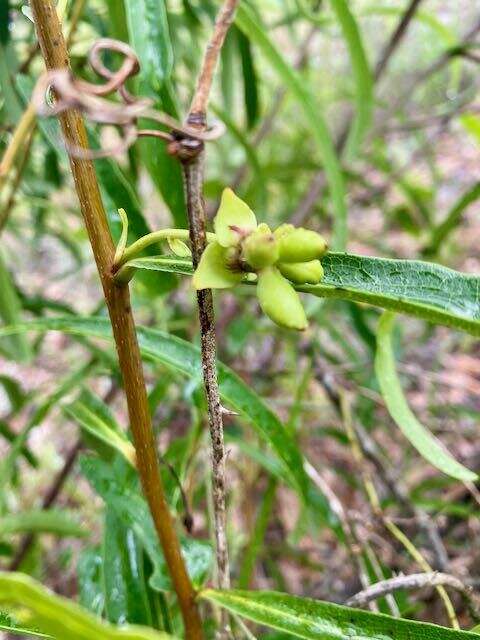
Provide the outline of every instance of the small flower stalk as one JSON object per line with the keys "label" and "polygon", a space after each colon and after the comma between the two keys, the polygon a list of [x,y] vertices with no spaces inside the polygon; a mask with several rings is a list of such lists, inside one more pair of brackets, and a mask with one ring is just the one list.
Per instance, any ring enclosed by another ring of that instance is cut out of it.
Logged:
{"label": "small flower stalk", "polygon": [[228,188],[223,193],[219,209],[214,220],[215,240],[208,244],[193,277],[193,284],[197,290],[230,288],[246,280],[257,281],[257,296],[262,309],[276,324],[290,329],[305,330],[308,324],[305,312],[299,296],[292,284],[318,284],[324,275],[320,259],[326,252],[328,247],[324,238],[316,232],[284,223],[273,232],[265,223],[258,224],[254,212]]}

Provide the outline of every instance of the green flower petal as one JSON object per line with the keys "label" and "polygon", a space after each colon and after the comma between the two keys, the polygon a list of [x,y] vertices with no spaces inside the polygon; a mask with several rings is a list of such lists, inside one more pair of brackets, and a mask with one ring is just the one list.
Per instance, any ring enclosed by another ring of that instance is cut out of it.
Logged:
{"label": "green flower petal", "polygon": [[227,249],[216,242],[208,244],[201,257],[200,262],[193,276],[193,285],[198,290],[211,288],[216,289],[228,288],[233,286],[241,281],[243,277],[241,273],[235,273],[228,268],[227,257]]}
{"label": "green flower petal", "polygon": [[[224,247],[229,247],[237,245],[241,239],[242,234],[246,235],[257,228],[257,224],[256,217],[247,204],[237,197],[231,189],[227,188],[223,191],[220,206],[214,220],[214,229],[218,242]],[[238,228],[241,232],[235,231],[232,227]]]}
{"label": "green flower petal", "polygon": [[257,295],[262,310],[277,324],[292,329],[303,330],[308,326],[307,318],[298,294],[292,286],[280,273],[275,267],[267,267],[258,274]]}
{"label": "green flower petal", "polygon": [[297,263],[278,263],[277,266],[281,273],[292,282],[299,284],[318,284],[324,276],[323,268],[319,260],[312,260],[312,261]]}

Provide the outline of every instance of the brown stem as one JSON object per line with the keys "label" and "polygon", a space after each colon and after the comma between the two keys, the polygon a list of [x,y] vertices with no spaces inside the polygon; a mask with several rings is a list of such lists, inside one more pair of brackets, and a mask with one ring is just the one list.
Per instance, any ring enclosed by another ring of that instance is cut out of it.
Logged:
{"label": "brown stem", "polygon": [[[226,457],[224,444],[222,411],[217,378],[215,325],[212,290],[202,290],[197,292],[201,338],[201,353],[203,376],[207,400],[210,435],[211,439],[212,483],[216,545],[217,581],[219,588],[226,589],[230,588],[230,574],[226,530],[225,461]],[[193,264],[196,268],[206,245],[206,217],[203,196],[203,179],[205,154],[204,145],[201,141],[186,137],[181,142],[179,149],[179,158],[182,164],[185,186]],[[206,130],[206,113],[215,70],[222,47],[229,28],[232,23],[239,0],[225,0],[218,13],[213,32],[207,47],[187,121],[187,125],[200,131]],[[222,610],[222,628],[219,636],[228,635],[228,615]]]}
{"label": "brown stem", "polygon": [[[223,421],[217,377],[215,325],[212,290],[202,290],[197,292],[201,339],[201,358],[208,410],[209,425],[211,440],[212,474],[212,483],[216,544],[217,578],[219,588],[228,589],[230,585],[228,552],[226,530],[225,463],[226,458],[223,433]],[[193,263],[196,268],[206,244],[205,216],[202,194],[204,150],[196,158],[183,164]]]}
{"label": "brown stem", "polygon": [[[70,164],[78,197],[100,277],[109,313],[127,400],[128,411],[136,452],[139,475],[178,598],[185,626],[185,637],[192,640],[200,640],[203,636],[201,622],[195,599],[195,593],[186,570],[174,524],[167,502],[160,474],[140,354],[131,306],[128,286],[115,286],[112,275],[114,249],[92,161],[87,159],[70,156]],[[68,67],[69,63],[67,51],[60,25],[52,0],[30,0],[40,46],[48,69],[60,69]],[[68,111],[59,116],[66,145],[88,149],[86,130],[82,118],[74,111]]]}
{"label": "brown stem", "polygon": [[197,87],[192,102],[190,110],[190,116],[197,115],[205,117],[207,109],[212,83],[220,52],[229,28],[233,21],[235,13],[239,0],[225,0],[217,16],[213,33],[207,46],[201,70],[197,82]]}

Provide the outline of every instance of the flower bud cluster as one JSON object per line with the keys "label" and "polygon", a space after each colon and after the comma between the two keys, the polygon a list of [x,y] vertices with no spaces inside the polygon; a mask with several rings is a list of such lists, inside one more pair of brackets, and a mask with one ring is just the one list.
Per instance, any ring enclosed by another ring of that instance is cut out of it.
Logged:
{"label": "flower bud cluster", "polygon": [[284,224],[272,232],[266,223],[257,224],[255,214],[229,188],[223,193],[220,207],[214,220],[216,241],[208,245],[194,275],[194,286],[198,289],[231,287],[244,280],[246,274],[255,274],[257,281],[257,296],[262,310],[276,323],[285,327],[301,330],[306,328],[307,320],[299,295],[291,284],[318,284],[324,275],[320,259],[327,251],[327,244],[321,235],[313,231]]}

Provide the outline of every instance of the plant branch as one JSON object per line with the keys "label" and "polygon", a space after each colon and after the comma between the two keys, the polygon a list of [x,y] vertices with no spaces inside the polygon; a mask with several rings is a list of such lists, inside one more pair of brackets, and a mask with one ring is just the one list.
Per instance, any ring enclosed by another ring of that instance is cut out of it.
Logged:
{"label": "plant branch", "polygon": [[[114,249],[92,161],[87,159],[70,156],[70,164],[79,201],[100,277],[109,313],[127,400],[130,423],[135,445],[139,475],[178,599],[185,627],[185,637],[191,640],[200,640],[203,636],[200,617],[195,601],[195,594],[185,566],[173,520],[167,502],[160,474],[142,366],[130,301],[128,286],[117,287],[114,283],[112,272]],[[68,54],[58,18],[52,0],[30,0],[38,38],[47,69],[52,70],[69,68]],[[59,117],[66,145],[88,149],[86,130],[81,116],[76,111],[67,111]]]}
{"label": "plant branch", "polygon": [[404,12],[397,25],[397,26],[383,50],[375,66],[374,75],[375,83],[379,80],[384,73],[390,60],[390,59],[405,35],[410,24],[423,0],[411,0],[410,4]]}
{"label": "plant branch", "polygon": [[233,21],[235,13],[239,0],[225,0],[217,16],[213,33],[207,46],[201,70],[198,78],[196,90],[193,98],[190,110],[189,120],[197,118],[195,117],[205,118],[207,110],[214,75],[220,53],[228,31]]}
{"label": "plant branch", "polygon": [[449,587],[458,592],[468,599],[470,606],[470,611],[477,611],[474,619],[478,619],[478,599],[473,597],[473,590],[456,577],[448,574],[435,572],[426,572],[399,576],[376,583],[366,589],[359,592],[347,600],[346,606],[361,607],[388,594],[391,594],[398,590],[415,590],[427,587],[436,587],[438,586]]}
{"label": "plant branch", "polygon": [[[212,294],[211,290],[202,290],[197,292],[201,340],[201,358],[208,410],[209,427],[211,440],[212,480],[216,546],[217,581],[219,588],[228,589],[230,585],[230,576],[226,527],[225,462],[226,458],[223,431],[223,419],[217,378],[215,325]],[[197,266],[207,243],[206,226],[206,217],[203,196],[203,184],[205,151],[203,141],[187,137],[180,140],[178,155],[183,169],[193,266]],[[208,44],[186,124],[202,133],[206,128],[206,113],[214,75],[221,49],[230,26],[239,0],[225,0],[218,14],[212,35]],[[222,610],[221,628],[220,636],[228,632],[228,615]]]}

